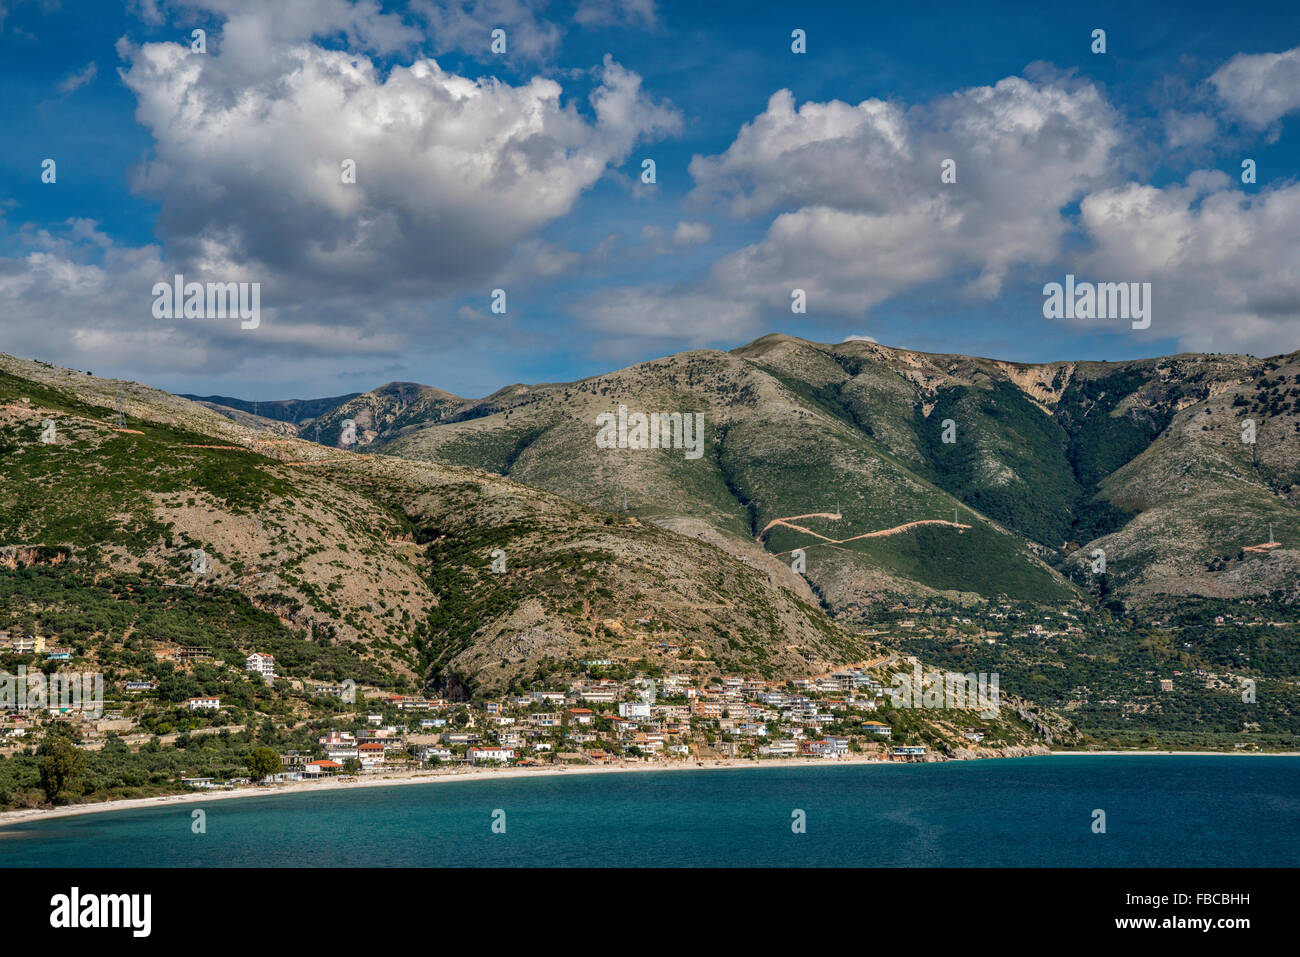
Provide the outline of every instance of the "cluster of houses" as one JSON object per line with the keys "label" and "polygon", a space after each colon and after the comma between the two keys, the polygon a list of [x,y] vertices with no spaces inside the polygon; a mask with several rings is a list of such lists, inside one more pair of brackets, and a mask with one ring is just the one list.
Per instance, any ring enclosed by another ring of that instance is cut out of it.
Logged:
{"label": "cluster of houses", "polygon": [[407,755],[407,743],[404,735],[396,726],[390,726],[361,732],[331,731],[319,739],[318,743],[326,758],[343,766],[349,761],[356,760],[360,768],[367,769],[384,766],[390,754]]}
{"label": "cluster of houses", "polygon": [[383,699],[389,715],[411,713],[386,726],[384,714],[366,714],[363,730],[329,730],[318,738],[314,756],[291,751],[281,756],[283,771],[271,780],[298,780],[341,773],[453,764],[498,766],[546,761],[600,764],[621,760],[664,761],[727,757],[838,759],[854,751],[854,740],[876,743],[881,754],[904,759],[924,757],[926,748],[916,745],[886,748],[892,726],[869,717],[882,705],[883,685],[861,669],[847,669],[824,677],[799,680],[777,687],[756,679],[729,677],[701,686],[691,676],[673,673],[658,679],[576,681],[563,690],[542,689],[473,705],[395,694]]}
{"label": "cluster of houses", "polygon": [[[863,750],[897,758],[924,756],[924,746],[892,746],[893,726],[875,715],[883,707],[884,687],[863,668],[846,668],[828,675],[779,683],[739,675],[704,680],[682,672],[628,679],[584,678],[560,686],[470,703],[420,696],[391,694],[378,699],[349,681],[332,685],[306,682],[308,691],[376,705],[382,699],[383,713],[353,715],[321,735],[309,752],[290,751],[281,755],[282,769],[270,780],[285,781],[422,766],[468,765],[489,766],[560,762],[599,764],[630,760],[660,762],[744,757],[838,759]],[[274,655],[256,650],[244,658],[244,670],[271,684],[278,678]],[[47,648],[43,638],[17,637],[0,631],[0,649],[72,654],[68,649]],[[160,645],[154,654],[180,663],[211,658],[206,648]],[[184,702],[189,711],[213,713],[223,708],[220,695],[199,695]],[[122,690],[131,697],[157,691],[156,681],[139,679],[125,682]],[[194,787],[219,787],[229,783],[190,778]],[[601,660],[584,663],[594,670],[617,662]]]}

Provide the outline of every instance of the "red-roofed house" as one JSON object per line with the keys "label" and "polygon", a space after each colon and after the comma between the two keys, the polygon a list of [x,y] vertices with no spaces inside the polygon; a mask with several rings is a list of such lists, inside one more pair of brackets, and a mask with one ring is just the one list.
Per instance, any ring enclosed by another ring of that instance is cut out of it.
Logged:
{"label": "red-roofed house", "polygon": [[327,759],[322,759],[309,762],[303,766],[303,773],[307,776],[317,776],[335,774],[342,770],[343,766],[341,763]]}
{"label": "red-roofed house", "polygon": [[593,723],[595,719],[595,712],[590,709],[584,708],[567,709],[564,713],[564,720],[566,724],[580,724],[585,725]]}

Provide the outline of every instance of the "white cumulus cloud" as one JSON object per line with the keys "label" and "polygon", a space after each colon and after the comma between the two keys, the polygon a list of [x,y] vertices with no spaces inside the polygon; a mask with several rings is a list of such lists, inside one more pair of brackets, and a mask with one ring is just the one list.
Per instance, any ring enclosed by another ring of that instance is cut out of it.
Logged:
{"label": "white cumulus cloud", "polygon": [[1219,99],[1230,114],[1252,126],[1263,127],[1300,108],[1300,46],[1281,53],[1253,54],[1238,54],[1211,76],[1210,81]]}

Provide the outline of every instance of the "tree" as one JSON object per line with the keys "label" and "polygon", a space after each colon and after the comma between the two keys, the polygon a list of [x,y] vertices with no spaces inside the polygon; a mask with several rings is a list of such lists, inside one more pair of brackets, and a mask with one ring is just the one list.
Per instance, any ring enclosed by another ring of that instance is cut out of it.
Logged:
{"label": "tree", "polygon": [[42,755],[39,765],[40,783],[48,801],[53,804],[64,803],[75,792],[79,790],[86,766],[84,753],[62,737],[53,737],[45,742],[38,753]]}
{"label": "tree", "polygon": [[269,744],[274,742],[276,738],[276,731],[273,719],[267,717],[263,722],[259,732],[259,736],[262,742]]}
{"label": "tree", "polygon": [[272,749],[264,746],[253,749],[247,757],[247,764],[251,777],[258,782],[270,775],[278,772],[282,766],[278,754]]}
{"label": "tree", "polygon": [[356,758],[347,758],[343,764],[344,773],[351,775],[357,773],[360,769],[361,765],[359,760]]}

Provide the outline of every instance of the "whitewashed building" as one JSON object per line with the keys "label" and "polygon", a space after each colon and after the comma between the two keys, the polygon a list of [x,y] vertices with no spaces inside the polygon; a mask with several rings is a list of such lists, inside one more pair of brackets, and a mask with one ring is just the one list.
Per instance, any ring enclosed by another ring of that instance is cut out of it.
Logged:
{"label": "whitewashed building", "polygon": [[275,660],[272,655],[255,652],[246,658],[245,665],[246,670],[258,674],[268,681],[275,679]]}
{"label": "whitewashed building", "polygon": [[474,764],[485,763],[505,763],[515,758],[515,749],[502,747],[475,747],[468,750],[468,756]]}

